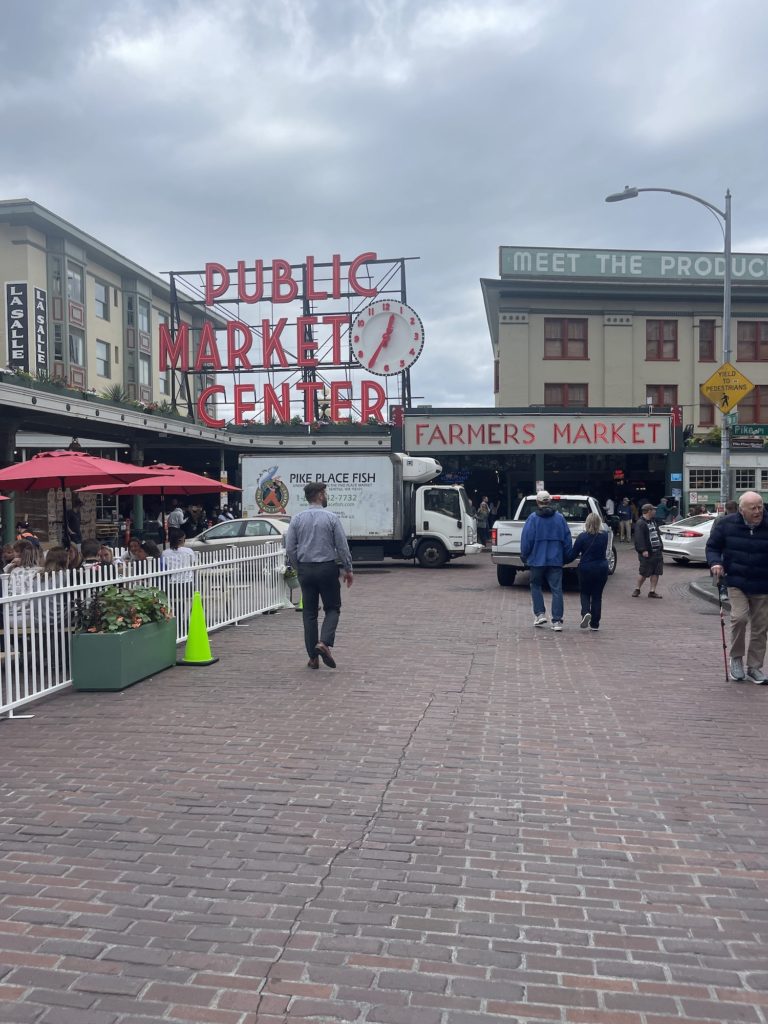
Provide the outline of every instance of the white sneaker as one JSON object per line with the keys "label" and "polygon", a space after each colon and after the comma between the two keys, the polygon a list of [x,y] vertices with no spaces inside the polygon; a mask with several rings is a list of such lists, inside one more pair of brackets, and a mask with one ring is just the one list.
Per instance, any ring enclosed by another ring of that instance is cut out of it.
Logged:
{"label": "white sneaker", "polygon": [[587,629],[591,622],[591,613],[588,612],[583,615],[580,625],[580,629]]}
{"label": "white sneaker", "polygon": [[546,626],[548,621],[546,615],[542,614],[536,616],[534,620],[534,627],[541,627]]}
{"label": "white sneaker", "polygon": [[557,631],[563,631],[563,621],[553,621],[551,626],[552,630]]}
{"label": "white sneaker", "polygon": [[760,685],[768,684],[768,679],[759,667],[748,667],[746,672],[747,678],[754,682],[755,684]]}

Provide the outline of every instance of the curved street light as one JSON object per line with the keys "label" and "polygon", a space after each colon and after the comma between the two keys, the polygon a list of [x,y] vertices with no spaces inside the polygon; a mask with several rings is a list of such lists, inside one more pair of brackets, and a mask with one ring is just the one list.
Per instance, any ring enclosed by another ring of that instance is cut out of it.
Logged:
{"label": "curved street light", "polygon": [[[681,190],[659,187],[643,187],[625,186],[623,191],[606,196],[605,202],[616,202],[636,198],[641,192],[662,192],[687,198],[707,208],[721,221],[724,239],[724,274],[722,328],[722,364],[730,363],[731,351],[731,300],[732,278],[731,239],[731,192],[727,190],[725,196],[725,206],[723,210],[699,196]],[[721,464],[720,497],[723,508],[730,495],[730,429],[727,418],[727,414],[723,414],[723,421],[721,425]]]}

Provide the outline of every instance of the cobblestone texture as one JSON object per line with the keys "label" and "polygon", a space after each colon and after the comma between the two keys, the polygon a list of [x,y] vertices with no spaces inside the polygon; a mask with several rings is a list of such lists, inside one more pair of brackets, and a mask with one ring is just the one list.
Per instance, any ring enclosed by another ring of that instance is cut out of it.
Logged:
{"label": "cobblestone texture", "polygon": [[660,587],[663,603],[631,598],[633,558],[620,547],[621,566],[607,587],[602,631],[580,631],[577,594],[567,593],[565,631],[534,630],[527,587],[498,588],[488,555],[432,573],[407,566],[361,571],[346,598],[337,647],[339,670],[306,670],[299,615],[285,611],[211,637],[220,662],[210,668],[173,670],[119,694],[63,694],[37,706],[34,720],[0,723],[0,1022],[49,1024],[274,1024],[303,1021],[385,1024],[473,1024],[511,1020],[536,1024],[768,1023],[768,688],[724,683],[718,611],[686,594],[693,570],[668,567]]}

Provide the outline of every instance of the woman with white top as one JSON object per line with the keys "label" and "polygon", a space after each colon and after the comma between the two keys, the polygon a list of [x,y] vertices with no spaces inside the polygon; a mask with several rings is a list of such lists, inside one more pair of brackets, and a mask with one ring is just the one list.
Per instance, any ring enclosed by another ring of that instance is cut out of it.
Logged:
{"label": "woman with white top", "polygon": [[181,528],[171,527],[169,531],[169,547],[164,550],[161,557],[161,569],[170,571],[166,581],[166,591],[175,617],[182,622],[187,621],[193,593],[195,573],[194,567],[198,560],[197,553],[185,545],[186,536]]}

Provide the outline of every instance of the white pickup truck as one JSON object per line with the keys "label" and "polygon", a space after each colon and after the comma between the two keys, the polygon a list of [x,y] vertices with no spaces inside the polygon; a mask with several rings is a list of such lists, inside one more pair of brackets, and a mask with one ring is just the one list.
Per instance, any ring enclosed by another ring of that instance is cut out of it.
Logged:
{"label": "white pickup truck", "polygon": [[[517,572],[527,570],[520,553],[521,537],[525,521],[537,508],[535,494],[522,499],[513,520],[497,520],[491,531],[492,551],[492,560],[496,566],[498,584],[502,586],[512,586]],[[568,494],[564,495],[552,495],[552,503],[556,510],[562,513],[568,524],[573,539],[583,532],[585,520],[590,513],[597,513],[603,521],[602,529],[609,534],[608,552],[609,574],[614,574],[617,562],[617,555],[613,541],[613,533],[605,522],[597,500],[589,496]],[[570,570],[577,569],[578,559],[565,566]]]}

